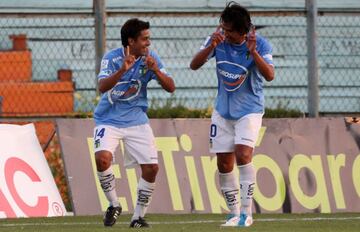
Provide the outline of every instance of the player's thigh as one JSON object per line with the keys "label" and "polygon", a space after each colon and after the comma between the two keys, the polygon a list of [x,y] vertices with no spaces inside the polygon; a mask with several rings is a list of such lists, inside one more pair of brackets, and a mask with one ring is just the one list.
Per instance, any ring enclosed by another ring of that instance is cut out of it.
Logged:
{"label": "player's thigh", "polygon": [[214,110],[212,115],[210,129],[210,152],[213,153],[224,153],[233,152],[234,150],[234,139],[235,135],[234,128],[232,124],[229,120],[227,120],[220,116],[218,112]]}
{"label": "player's thigh", "polygon": [[125,166],[130,167],[136,164],[158,164],[158,156],[154,137],[153,132],[149,124],[144,124],[136,126],[127,128],[127,132],[124,138],[125,158]]}
{"label": "player's thigh", "polygon": [[262,118],[263,114],[253,113],[254,114],[250,114],[246,115],[238,120],[235,125],[235,144],[240,144],[248,146],[252,148],[255,146],[259,133],[262,123]]}

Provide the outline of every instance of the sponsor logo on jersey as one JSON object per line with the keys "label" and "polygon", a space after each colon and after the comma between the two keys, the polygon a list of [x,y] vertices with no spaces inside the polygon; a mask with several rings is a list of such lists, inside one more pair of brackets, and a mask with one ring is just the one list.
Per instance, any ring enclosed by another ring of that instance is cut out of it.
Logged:
{"label": "sponsor logo on jersey", "polygon": [[108,93],[108,99],[111,104],[112,104],[117,101],[128,101],[133,99],[138,96],[141,89],[141,82],[142,81],[133,79],[129,81],[122,81],[117,83]]}
{"label": "sponsor logo on jersey", "polygon": [[104,58],[101,62],[101,69],[106,69],[108,66],[109,60],[105,59]]}
{"label": "sponsor logo on jersey", "polygon": [[225,90],[228,91],[234,91],[238,89],[244,82],[248,75],[248,69],[238,64],[229,62],[227,61],[220,61],[218,62],[217,63],[217,70],[219,78],[221,79],[224,85]]}
{"label": "sponsor logo on jersey", "polygon": [[119,56],[117,57],[116,57],[112,59],[113,63],[117,63],[118,61],[123,59],[123,57]]}
{"label": "sponsor logo on jersey", "polygon": [[109,70],[101,70],[101,73],[100,71],[99,76],[106,76],[106,77],[110,75],[111,73],[111,71]]}
{"label": "sponsor logo on jersey", "polygon": [[273,56],[270,54],[266,54],[262,57],[267,61],[273,61]]}

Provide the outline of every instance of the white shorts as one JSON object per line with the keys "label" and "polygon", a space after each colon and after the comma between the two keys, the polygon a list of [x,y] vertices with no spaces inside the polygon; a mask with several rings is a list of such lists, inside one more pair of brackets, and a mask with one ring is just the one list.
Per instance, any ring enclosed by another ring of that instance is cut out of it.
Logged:
{"label": "white shorts", "polygon": [[[124,145],[124,166],[128,168],[133,167],[139,164],[158,164],[158,157],[157,150],[155,144],[155,139],[151,128],[149,124],[145,124],[141,125],[125,128],[118,128],[111,126],[105,125],[101,125],[94,128],[94,152],[104,150],[114,153],[119,144],[120,140],[122,140]],[[114,160],[114,154],[113,156],[113,162]]]}
{"label": "white shorts", "polygon": [[224,118],[215,110],[214,110],[211,118],[212,122],[210,129],[210,153],[219,153],[234,152],[236,144],[240,144],[248,146],[253,148],[255,145],[261,127],[263,114],[255,113],[249,114],[237,120],[228,120]]}

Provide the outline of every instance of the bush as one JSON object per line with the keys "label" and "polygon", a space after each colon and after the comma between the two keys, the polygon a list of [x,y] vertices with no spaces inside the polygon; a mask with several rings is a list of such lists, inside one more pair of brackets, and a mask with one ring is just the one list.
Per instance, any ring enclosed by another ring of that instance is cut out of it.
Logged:
{"label": "bush", "polygon": [[265,111],[264,118],[295,118],[304,117],[305,115],[301,111],[289,109],[282,108],[280,107],[281,108],[271,109],[266,108]]}
{"label": "bush", "polygon": [[174,107],[169,106],[165,106],[161,108],[155,108],[157,109],[152,108],[148,109],[147,113],[149,118],[207,118],[211,117],[211,113],[212,109],[211,108],[207,109],[189,109],[183,106],[179,105]]}
{"label": "bush", "polygon": [[69,191],[65,176],[65,171],[63,161],[61,158],[61,154],[60,147],[57,136],[54,136],[48,148],[45,152],[45,156],[49,165],[50,168],[56,184],[63,201],[67,211],[72,211],[72,209],[70,201]]}

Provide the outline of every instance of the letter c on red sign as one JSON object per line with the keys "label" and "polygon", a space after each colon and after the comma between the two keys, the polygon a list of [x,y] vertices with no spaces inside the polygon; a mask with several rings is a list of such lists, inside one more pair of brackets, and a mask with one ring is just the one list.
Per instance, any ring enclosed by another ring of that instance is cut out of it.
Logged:
{"label": "letter c on red sign", "polygon": [[[44,217],[48,215],[49,204],[48,203],[48,197],[44,196],[39,196],[37,204],[34,206],[30,206],[25,203],[19,195],[16,189],[14,181],[14,176],[17,171],[20,171],[24,173],[34,182],[39,182],[41,181],[39,177],[36,173],[31,166],[24,161],[16,157],[12,157],[7,160],[5,164],[5,176],[7,185],[10,192],[14,200],[22,211],[29,217]],[[29,194],[31,191],[29,188]]]}

